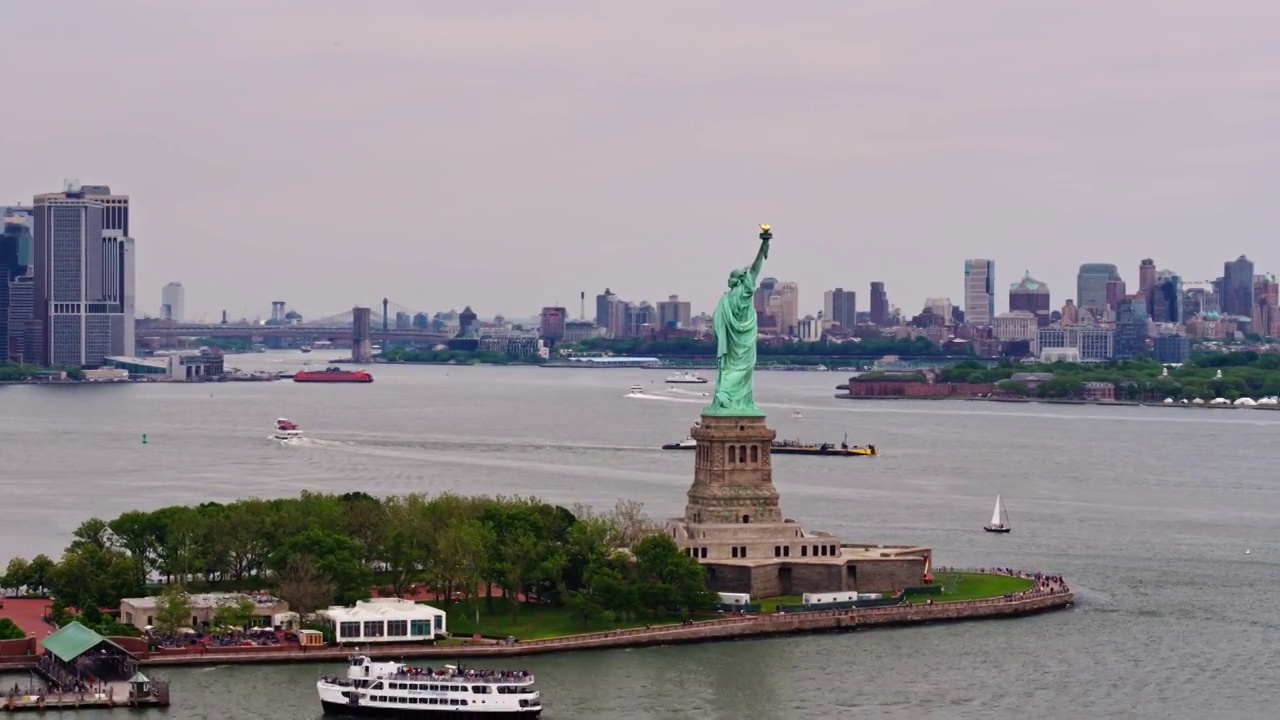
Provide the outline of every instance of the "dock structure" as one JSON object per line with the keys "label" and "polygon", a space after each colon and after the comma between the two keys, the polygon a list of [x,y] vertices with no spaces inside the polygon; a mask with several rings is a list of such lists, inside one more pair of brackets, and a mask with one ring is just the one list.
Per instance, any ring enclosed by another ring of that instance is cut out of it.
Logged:
{"label": "dock structure", "polygon": [[77,622],[73,621],[41,640],[43,651],[32,670],[44,680],[44,686],[36,687],[33,677],[27,687],[0,688],[0,710],[9,711],[128,707],[165,707],[169,705],[169,687],[166,681],[140,673],[138,658],[121,646]]}

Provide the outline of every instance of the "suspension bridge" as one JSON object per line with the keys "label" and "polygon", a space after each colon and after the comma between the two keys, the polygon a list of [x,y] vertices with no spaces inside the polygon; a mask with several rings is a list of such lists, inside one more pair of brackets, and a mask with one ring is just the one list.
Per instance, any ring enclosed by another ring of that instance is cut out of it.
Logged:
{"label": "suspension bridge", "polygon": [[352,343],[355,338],[371,341],[388,340],[419,343],[442,342],[448,339],[447,335],[429,328],[415,327],[413,321],[416,316],[426,314],[410,310],[407,306],[384,299],[340,313],[312,319],[296,311],[286,311],[284,302],[273,303],[272,317],[266,321],[228,320],[218,323],[196,323],[150,318],[138,318],[136,334],[139,339],[148,338],[165,339],[189,337],[203,337],[244,340],[254,342],[293,340],[307,342],[326,341],[338,346]]}

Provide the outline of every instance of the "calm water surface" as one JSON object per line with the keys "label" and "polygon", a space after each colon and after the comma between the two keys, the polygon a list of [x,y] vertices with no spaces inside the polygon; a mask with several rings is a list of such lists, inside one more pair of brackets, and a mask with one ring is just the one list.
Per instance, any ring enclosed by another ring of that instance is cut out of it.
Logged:
{"label": "calm water surface", "polygon": [[[1064,573],[1079,592],[1076,609],[1032,619],[531,658],[513,662],[539,674],[549,718],[1004,718],[1008,717],[1273,718],[1280,622],[1270,591],[1280,574],[1280,484],[1275,475],[1280,412],[835,400],[839,373],[758,373],[756,394],[780,437],[876,444],[884,455],[875,459],[778,458],[774,472],[786,515],[850,541],[928,544],[938,565],[1002,565]],[[668,391],[657,371],[377,366],[372,386],[268,383],[75,387],[0,387],[0,557],[59,552],[84,518],[171,504],[323,491],[503,493],[608,506],[619,498],[640,499],[656,517],[680,514],[691,477],[691,456],[654,449],[684,436],[705,400],[696,385]],[[323,665],[167,669],[176,691],[169,716],[185,718],[318,718],[313,682]],[[1015,532],[1003,537],[980,532],[997,492],[1005,495]],[[298,369],[302,354],[272,353],[234,358],[241,369]],[[266,440],[278,415],[298,421],[310,439],[285,448]],[[663,399],[641,400],[623,397],[632,383],[642,383]]]}

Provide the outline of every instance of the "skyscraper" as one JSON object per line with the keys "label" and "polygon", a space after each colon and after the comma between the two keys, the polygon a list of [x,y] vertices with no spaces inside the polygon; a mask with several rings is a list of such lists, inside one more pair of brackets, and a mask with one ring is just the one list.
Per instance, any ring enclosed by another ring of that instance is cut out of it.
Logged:
{"label": "skyscraper", "polygon": [[1009,296],[1009,312],[1029,312],[1036,316],[1038,327],[1048,326],[1051,312],[1051,301],[1050,290],[1046,284],[1030,276],[1028,269],[1019,282],[1010,285]]}
{"label": "skyscraper", "polygon": [[[27,277],[31,268],[33,247],[31,207],[0,208],[0,363],[11,356],[20,357],[23,331],[31,313],[30,285]],[[11,339],[15,336],[20,349],[14,350],[10,349]],[[21,287],[17,285],[19,278],[27,281]]]}
{"label": "skyscraper", "polygon": [[5,280],[11,280],[25,274],[32,264],[33,244],[32,228],[33,224],[32,208],[14,205],[14,207],[0,208],[0,265],[5,266],[8,273]]}
{"label": "skyscraper", "polygon": [[1242,254],[1237,260],[1224,263],[1223,290],[1220,303],[1224,314],[1238,316],[1251,317],[1253,308],[1254,264]]}
{"label": "skyscraper", "polygon": [[540,327],[539,336],[551,346],[565,337],[565,324],[567,320],[567,311],[564,307],[554,306],[547,306],[542,308],[540,316]]}
{"label": "skyscraper", "polygon": [[181,282],[170,282],[162,290],[162,301],[160,315],[161,319],[174,321],[179,323],[185,321],[185,292]]}
{"label": "skyscraper", "polygon": [[[36,360],[27,354],[26,335],[27,325],[32,322],[34,315],[34,276],[29,272],[8,282],[0,277],[0,283],[6,284],[8,296],[6,317],[0,317],[0,325],[8,329],[0,330],[0,361],[6,358],[32,363]],[[0,300],[0,307],[4,306],[4,302]]]}
{"label": "skyscraper", "polygon": [[778,283],[777,279],[773,277],[766,277],[761,279],[753,297],[753,303],[757,312],[764,313],[768,312],[770,304],[770,300],[775,293],[775,289]]}
{"label": "skyscraper", "polygon": [[824,292],[823,317],[839,325],[844,329],[851,330],[856,326],[857,307],[856,292],[852,291],[846,291],[840,288]]}
{"label": "skyscraper", "polygon": [[33,347],[39,351],[39,363],[48,366],[101,367],[106,356],[134,354],[134,274],[133,239],[127,235],[129,197],[112,195],[106,186],[83,186],[69,181],[64,192],[37,195],[34,200],[35,324],[39,334]]}
{"label": "skyscraper", "polygon": [[1179,323],[1183,322],[1182,305],[1182,289],[1180,276],[1166,270],[1158,273],[1149,291],[1147,305],[1150,311],[1151,319],[1158,323]]}
{"label": "skyscraper", "polygon": [[1147,297],[1150,289],[1155,283],[1156,273],[1156,267],[1154,262],[1151,258],[1146,258],[1141,261],[1139,268],[1139,285],[1137,294],[1143,297]]}
{"label": "skyscraper", "polygon": [[798,286],[796,282],[781,282],[776,285],[774,295],[776,301],[777,322],[779,329],[784,335],[793,336],[797,335],[799,320],[799,309]]}
{"label": "skyscraper", "polygon": [[971,259],[965,261],[964,278],[964,306],[967,325],[990,326],[995,316],[994,285],[994,261],[985,259]]}
{"label": "skyscraper", "polygon": [[1139,293],[1120,299],[1117,304],[1116,314],[1115,353],[1117,358],[1126,359],[1141,356],[1146,350],[1149,323],[1147,309],[1148,299]]}
{"label": "skyscraper", "polygon": [[596,295],[596,314],[595,318],[597,327],[604,328],[608,327],[611,310],[611,304],[617,301],[617,296],[607,287],[603,293]]}
{"label": "skyscraper", "polygon": [[691,326],[691,304],[686,301],[681,301],[677,295],[670,295],[666,301],[658,301],[657,306],[657,322],[660,327],[687,328]]}
{"label": "skyscraper", "polygon": [[[1109,306],[1108,299],[1108,282],[1121,279],[1117,267],[1113,264],[1093,263],[1081,264],[1078,274],[1076,304],[1080,312],[1091,312],[1096,319],[1104,317]],[[1114,294],[1116,286],[1112,286]]]}
{"label": "skyscraper", "polygon": [[870,306],[869,310],[871,323],[879,327],[887,326],[889,313],[889,305],[885,288],[883,282],[875,281],[870,283]]}

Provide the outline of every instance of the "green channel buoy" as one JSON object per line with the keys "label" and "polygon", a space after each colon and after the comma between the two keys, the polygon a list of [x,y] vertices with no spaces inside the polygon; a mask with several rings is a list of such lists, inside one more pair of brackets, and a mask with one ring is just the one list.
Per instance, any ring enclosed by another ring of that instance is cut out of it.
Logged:
{"label": "green channel buoy", "polygon": [[143,433],[142,438],[142,444],[147,444],[147,435]]}

